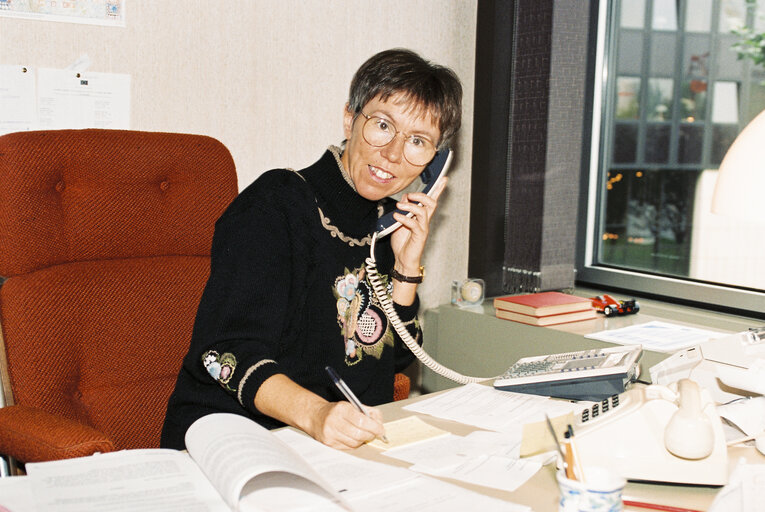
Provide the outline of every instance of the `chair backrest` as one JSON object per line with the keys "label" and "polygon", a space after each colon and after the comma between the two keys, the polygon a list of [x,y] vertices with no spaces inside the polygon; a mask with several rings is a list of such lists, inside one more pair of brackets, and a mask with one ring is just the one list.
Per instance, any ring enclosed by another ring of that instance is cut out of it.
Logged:
{"label": "chair backrest", "polygon": [[209,257],[214,223],[237,193],[236,171],[230,153],[218,140],[198,135],[95,129],[23,132],[0,136],[0,277],[0,325],[5,346],[4,389],[5,404],[23,404],[85,423],[111,436],[118,448],[157,447],[167,401],[190,340],[194,316],[209,270]]}

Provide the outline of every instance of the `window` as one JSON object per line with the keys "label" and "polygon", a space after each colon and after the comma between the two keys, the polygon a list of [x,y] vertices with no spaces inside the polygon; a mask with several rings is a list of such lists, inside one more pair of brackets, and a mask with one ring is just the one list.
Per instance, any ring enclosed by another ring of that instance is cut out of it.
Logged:
{"label": "window", "polygon": [[719,164],[739,131],[765,107],[765,69],[746,59],[738,60],[734,45],[742,37],[733,30],[746,26],[762,31],[765,7],[745,0],[615,0],[600,2],[593,102],[593,120],[590,177],[586,200],[586,241],[580,255],[578,279],[585,282],[718,305],[761,315],[765,313],[765,220],[739,221],[711,214],[709,206]]}

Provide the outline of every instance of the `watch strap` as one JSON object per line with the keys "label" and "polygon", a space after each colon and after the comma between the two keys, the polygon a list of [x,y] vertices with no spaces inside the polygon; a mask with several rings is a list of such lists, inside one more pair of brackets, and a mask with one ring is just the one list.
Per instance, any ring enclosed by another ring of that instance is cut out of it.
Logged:
{"label": "watch strap", "polygon": [[390,277],[400,282],[418,284],[423,282],[424,272],[424,267],[420,265],[420,276],[406,276],[400,273],[393,268],[390,271]]}

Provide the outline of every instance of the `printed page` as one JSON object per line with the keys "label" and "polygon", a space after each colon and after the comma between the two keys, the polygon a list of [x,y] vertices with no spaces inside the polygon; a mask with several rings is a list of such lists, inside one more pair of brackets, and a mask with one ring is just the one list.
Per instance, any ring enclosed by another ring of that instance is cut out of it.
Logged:
{"label": "printed page", "polygon": [[34,69],[19,65],[0,65],[0,135],[7,133],[32,130],[36,123],[35,78],[35,73]]}
{"label": "printed page", "polygon": [[344,501],[315,469],[310,466],[297,450],[280,441],[274,434],[250,419],[235,414],[217,413],[200,418],[187,431],[185,441],[189,453],[212,483],[219,491],[231,508],[237,510],[242,496],[258,494],[258,499],[248,498],[247,503],[259,502],[266,509],[283,510],[292,505],[281,501],[287,499],[292,503],[293,495],[300,495],[301,502],[312,501],[316,504]]}
{"label": "printed page", "polygon": [[[527,507],[496,499],[423,475],[419,475],[407,469],[364,459],[328,447],[307,436],[291,430],[280,430],[274,434],[299,451],[310,464],[320,472],[339,490],[355,510],[367,512],[443,512],[447,510],[465,510],[526,512],[531,510]],[[454,436],[437,438],[423,443],[417,443],[399,449],[405,450],[440,442]],[[324,507],[317,507],[310,510],[323,512],[336,509]]]}
{"label": "printed page", "polygon": [[512,431],[520,424],[543,420],[545,412],[551,417],[571,412],[577,413],[592,403],[583,401],[576,404],[561,400],[554,400],[547,397],[497,390],[489,386],[473,383],[444,392],[432,397],[407,405],[404,409],[476,426],[484,429],[498,431]]}
{"label": "printed page", "polygon": [[275,431],[275,436],[300,453],[303,458],[318,472],[323,475],[332,487],[348,500],[384,489],[390,489],[417,477],[417,475],[406,469],[364,459],[354,456],[349,453],[331,448],[306,435],[290,429]]}
{"label": "printed page", "polygon": [[0,511],[21,512],[35,512],[38,510],[35,505],[34,495],[32,487],[32,481],[29,477],[23,476],[15,476],[11,477],[0,477]]}
{"label": "printed page", "polygon": [[652,321],[644,323],[615,329],[601,331],[585,335],[588,338],[624,345],[635,345],[639,344],[646,350],[669,353],[696,345],[714,339],[728,336],[728,333],[696,328],[660,321]]}
{"label": "printed page", "polygon": [[231,510],[188,454],[175,450],[156,449],[152,450],[130,450],[114,452],[73,459],[27,464],[26,469],[37,508],[9,510],[36,510],[48,512],[101,512],[105,510],[118,510],[122,512],[187,512],[191,510],[202,512],[227,512]]}

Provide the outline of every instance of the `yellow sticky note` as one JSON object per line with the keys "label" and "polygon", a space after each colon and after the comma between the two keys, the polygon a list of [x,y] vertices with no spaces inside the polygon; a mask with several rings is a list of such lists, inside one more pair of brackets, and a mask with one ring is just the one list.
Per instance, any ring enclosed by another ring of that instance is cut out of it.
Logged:
{"label": "yellow sticky note", "polygon": [[447,435],[449,435],[449,432],[433,426],[420,419],[418,416],[409,416],[405,418],[384,423],[388,444],[379,439],[376,439],[368,443],[371,446],[385,450],[405,446],[417,442]]}

